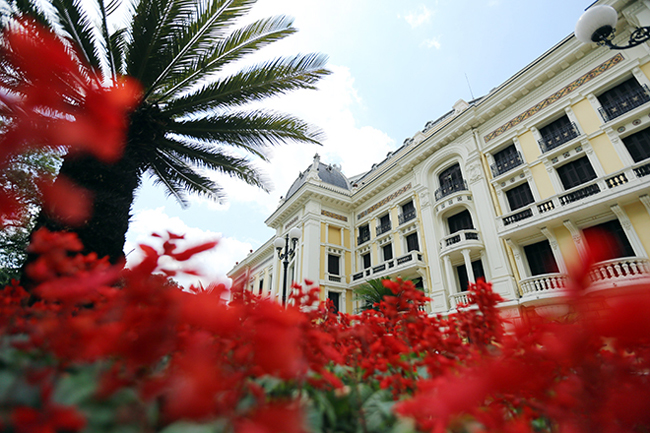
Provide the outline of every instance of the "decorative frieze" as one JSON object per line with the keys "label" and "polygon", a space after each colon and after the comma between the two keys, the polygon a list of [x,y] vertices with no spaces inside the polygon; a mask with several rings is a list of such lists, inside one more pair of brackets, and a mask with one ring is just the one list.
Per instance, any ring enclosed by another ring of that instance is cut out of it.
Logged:
{"label": "decorative frieze", "polygon": [[349,219],[345,216],[341,215],[325,210],[321,210],[321,215],[329,217],[335,219],[345,222],[349,221],[347,220]]}
{"label": "decorative frieze", "polygon": [[391,201],[402,194],[407,191],[411,188],[411,183],[408,184],[392,194],[387,197],[383,199],[366,210],[357,215],[358,220],[364,217],[375,210],[379,208],[385,204]]}
{"label": "decorative frieze", "polygon": [[530,117],[538,112],[569,94],[581,86],[609,69],[625,59],[620,53],[593,69],[563,88],[553,94],[536,105],[485,136],[483,140],[487,143]]}

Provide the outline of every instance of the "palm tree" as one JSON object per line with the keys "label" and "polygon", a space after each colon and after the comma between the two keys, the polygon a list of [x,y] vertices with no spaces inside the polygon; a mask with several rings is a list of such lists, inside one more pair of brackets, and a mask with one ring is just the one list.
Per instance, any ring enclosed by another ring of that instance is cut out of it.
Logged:
{"label": "palm tree", "polygon": [[379,311],[378,304],[383,300],[385,296],[395,296],[391,290],[384,286],[383,281],[388,278],[378,278],[369,280],[361,286],[355,290],[355,300],[363,302],[359,308],[359,312],[370,310],[374,310]]}
{"label": "palm tree", "polygon": [[[150,175],[184,206],[187,193],[195,193],[217,200],[224,198],[224,191],[207,175],[212,171],[225,174],[265,189],[261,175],[246,157],[251,155],[265,160],[264,147],[288,141],[318,143],[321,132],[294,116],[263,109],[252,109],[250,105],[297,89],[313,89],[317,81],[327,74],[324,55],[311,54],[282,57],[236,70],[232,64],[266,46],[296,32],[291,19],[284,16],[261,19],[245,25],[238,24],[258,0],[140,0],[129,3],[128,24],[113,30],[109,29],[110,15],[119,9],[119,0],[106,4],[104,0],[52,0],[49,6],[35,0],[4,0],[4,19],[29,14],[77,48],[81,60],[100,72],[105,82],[126,75],[137,79],[143,88],[145,96],[130,117],[124,157],[116,163],[106,164],[90,157],[65,157],[60,173],[91,191],[94,197],[94,210],[91,218],[81,227],[70,229],[78,233],[87,250],[108,256],[114,262],[121,259],[134,194],[145,174]],[[53,229],[66,228],[42,215],[38,224]]]}

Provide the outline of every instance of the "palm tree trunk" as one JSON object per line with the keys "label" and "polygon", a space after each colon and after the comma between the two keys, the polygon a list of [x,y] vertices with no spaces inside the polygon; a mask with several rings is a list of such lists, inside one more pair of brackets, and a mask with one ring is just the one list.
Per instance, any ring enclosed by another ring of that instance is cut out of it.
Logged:
{"label": "palm tree trunk", "polygon": [[[52,231],[59,231],[63,230],[76,233],[84,245],[84,253],[96,252],[99,257],[108,256],[111,263],[117,263],[124,259],[123,249],[128,228],[131,208],[135,190],[139,187],[141,171],[136,160],[130,153],[128,145],[126,153],[122,159],[113,164],[107,164],[89,156],[65,158],[59,174],[65,176],[77,185],[84,188],[90,192],[92,203],[92,214],[81,226],[69,226],[52,218],[44,212],[40,213],[34,231],[44,227]],[[34,259],[28,256],[28,263]]]}

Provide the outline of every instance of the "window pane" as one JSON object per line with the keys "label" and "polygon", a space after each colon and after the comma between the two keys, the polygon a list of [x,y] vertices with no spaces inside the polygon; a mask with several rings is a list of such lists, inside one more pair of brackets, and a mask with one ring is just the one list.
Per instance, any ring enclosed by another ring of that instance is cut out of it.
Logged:
{"label": "window pane", "polygon": [[332,301],[336,313],[340,312],[340,293],[331,291],[328,291],[328,299]]}
{"label": "window pane", "polygon": [[371,260],[370,253],[365,253],[367,254],[362,255],[362,260],[364,269],[366,269],[370,267],[371,265]]}
{"label": "window pane", "polygon": [[558,174],[565,189],[567,190],[596,178],[596,175],[587,157],[586,156],[557,168]]}
{"label": "window pane", "polygon": [[339,269],[340,261],[340,257],[336,255],[328,254],[328,273],[331,274],[336,275],[340,275],[340,267]]}
{"label": "window pane", "polygon": [[647,128],[625,138],[624,137],[623,141],[631,156],[636,163],[650,157],[650,128]]}
{"label": "window pane", "polygon": [[407,252],[409,252],[415,250],[419,251],[419,245],[418,240],[417,233],[412,233],[406,237],[407,247]]}
{"label": "window pane", "polygon": [[560,272],[558,268],[549,243],[548,241],[544,241],[533,244],[524,247],[524,251],[527,259],[532,276],[550,273],[555,273]]}
{"label": "window pane", "polygon": [[461,230],[474,228],[470,212],[467,209],[461,212],[448,218],[449,232],[450,234]]}
{"label": "window pane", "polygon": [[609,260],[624,257],[632,257],[636,255],[618,219],[605,223],[584,229],[583,231],[587,244],[591,244],[592,247],[597,245],[603,249],[603,253],[602,260]]}
{"label": "window pane", "polygon": [[403,213],[406,213],[410,211],[414,210],[414,206],[413,201],[409,201],[402,206],[402,209]]}
{"label": "window pane", "polygon": [[[469,280],[469,276],[468,276],[466,267],[464,264],[456,267],[461,292],[464,292],[468,290]],[[483,268],[482,261],[479,259],[471,262],[472,270],[476,282],[479,278],[485,279],[484,269]]]}
{"label": "window pane", "polygon": [[511,209],[513,211],[517,209],[526,206],[534,201],[528,182],[511,189],[505,192]]}
{"label": "window pane", "polygon": [[382,247],[383,253],[384,262],[385,261],[391,260],[393,257],[392,244],[388,244]]}

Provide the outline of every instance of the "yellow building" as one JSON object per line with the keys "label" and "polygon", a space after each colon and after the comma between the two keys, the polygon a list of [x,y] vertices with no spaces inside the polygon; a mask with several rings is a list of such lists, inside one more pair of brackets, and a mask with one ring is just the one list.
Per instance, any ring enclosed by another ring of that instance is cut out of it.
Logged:
{"label": "yellow building", "polygon": [[[398,277],[417,280],[431,298],[430,312],[443,313],[455,310],[457,303],[465,300],[467,283],[484,276],[505,300],[502,311],[516,319],[535,309],[538,314],[554,314],[554,304],[571,265],[587,253],[587,239],[599,230],[611,233],[615,244],[607,261],[599,263],[592,273],[594,297],[604,289],[617,289],[650,273],[650,89],[650,47],[647,43],[622,51],[578,42],[573,33],[484,97],[468,102],[458,100],[453,109],[425,127],[365,174],[347,178],[337,166],[327,165],[316,155],[311,165],[299,176],[267,223],[282,238],[295,226],[301,230],[295,253],[287,269],[288,280],[311,279],[321,287],[322,298],[330,297],[341,311],[354,311],[354,289],[371,278]],[[271,296],[281,296],[284,272],[272,239],[232,269],[230,277],[254,291]],[[625,41],[636,26],[650,26],[650,5],[643,1],[604,0],[596,3],[612,5],[620,13],[616,41]]]}

